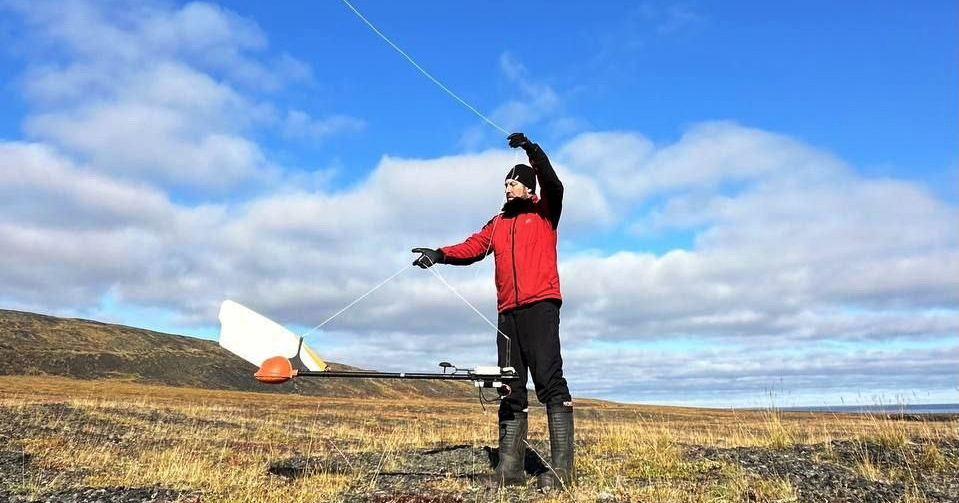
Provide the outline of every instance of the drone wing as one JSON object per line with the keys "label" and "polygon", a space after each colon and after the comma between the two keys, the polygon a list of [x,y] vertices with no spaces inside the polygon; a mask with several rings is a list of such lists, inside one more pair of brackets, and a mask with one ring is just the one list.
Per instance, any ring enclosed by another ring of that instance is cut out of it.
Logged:
{"label": "drone wing", "polygon": [[259,367],[269,358],[281,356],[290,360],[292,365],[300,370],[325,371],[328,366],[313,350],[308,347],[301,337],[277,323],[232,300],[226,300],[222,303],[219,313],[219,320],[221,325],[219,341],[220,346],[249,362]]}

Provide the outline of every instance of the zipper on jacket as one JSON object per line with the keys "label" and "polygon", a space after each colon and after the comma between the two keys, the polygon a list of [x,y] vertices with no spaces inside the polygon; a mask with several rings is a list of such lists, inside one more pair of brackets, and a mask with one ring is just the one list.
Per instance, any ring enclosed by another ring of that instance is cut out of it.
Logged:
{"label": "zipper on jacket", "polygon": [[515,244],[516,236],[515,231],[517,218],[514,218],[513,220],[511,232],[511,249],[514,286],[516,308],[519,304],[518,279],[516,265]]}

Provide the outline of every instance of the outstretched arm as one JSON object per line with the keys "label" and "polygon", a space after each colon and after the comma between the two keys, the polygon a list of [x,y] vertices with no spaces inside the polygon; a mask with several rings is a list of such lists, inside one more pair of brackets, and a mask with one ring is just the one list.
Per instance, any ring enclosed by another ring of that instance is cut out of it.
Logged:
{"label": "outstretched arm", "polygon": [[463,242],[458,244],[439,248],[444,256],[444,263],[454,265],[468,265],[483,259],[489,254],[492,249],[491,243],[492,237],[492,230],[496,220],[500,215],[496,215],[480,230],[469,237]]}

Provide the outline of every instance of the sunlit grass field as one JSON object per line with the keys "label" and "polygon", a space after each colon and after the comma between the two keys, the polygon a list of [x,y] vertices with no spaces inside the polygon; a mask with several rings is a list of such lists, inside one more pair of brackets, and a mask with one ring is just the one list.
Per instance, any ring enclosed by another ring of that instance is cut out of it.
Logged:
{"label": "sunlit grass field", "polygon": [[[538,497],[535,493],[535,476],[521,493],[486,493],[470,477],[491,471],[488,459],[476,455],[444,470],[409,465],[409,454],[457,446],[496,447],[496,411],[475,401],[363,400],[173,388],[112,381],[81,381],[48,377],[7,377],[0,378],[0,451],[30,453],[30,468],[4,474],[7,491],[28,499],[69,487],[165,487],[184,491],[184,501],[281,503],[351,501],[367,492],[378,495],[369,501],[510,501],[535,496],[540,501],[607,501],[694,502],[797,501],[796,489],[787,477],[758,477],[733,464],[685,454],[688,446],[720,447],[751,446],[783,451],[799,445],[848,440],[906,451],[904,446],[932,440],[959,441],[956,422],[905,421],[881,416],[765,411],[739,411],[627,405],[585,400],[576,403],[576,482],[566,491]],[[907,481],[916,471],[957,472],[959,463],[954,455],[940,453],[932,443],[893,471],[875,462],[866,449],[851,469],[868,478]],[[548,455],[546,423],[542,409],[531,409],[529,444],[539,452]],[[269,466],[290,459],[326,460],[294,478],[271,473]],[[391,493],[383,480],[399,472],[411,479],[422,478],[414,493]],[[915,490],[901,501],[919,503],[925,499]]]}

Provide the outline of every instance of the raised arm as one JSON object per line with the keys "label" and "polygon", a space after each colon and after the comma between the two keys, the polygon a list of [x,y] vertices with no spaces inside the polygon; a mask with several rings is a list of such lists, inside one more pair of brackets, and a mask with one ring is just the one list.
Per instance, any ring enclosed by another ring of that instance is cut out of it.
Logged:
{"label": "raised arm", "polygon": [[510,146],[514,148],[519,147],[524,149],[537,176],[537,181],[540,187],[540,197],[547,210],[547,215],[554,229],[558,227],[561,214],[564,188],[544,151],[538,144],[530,142],[528,138],[522,133],[513,133],[508,137]]}

